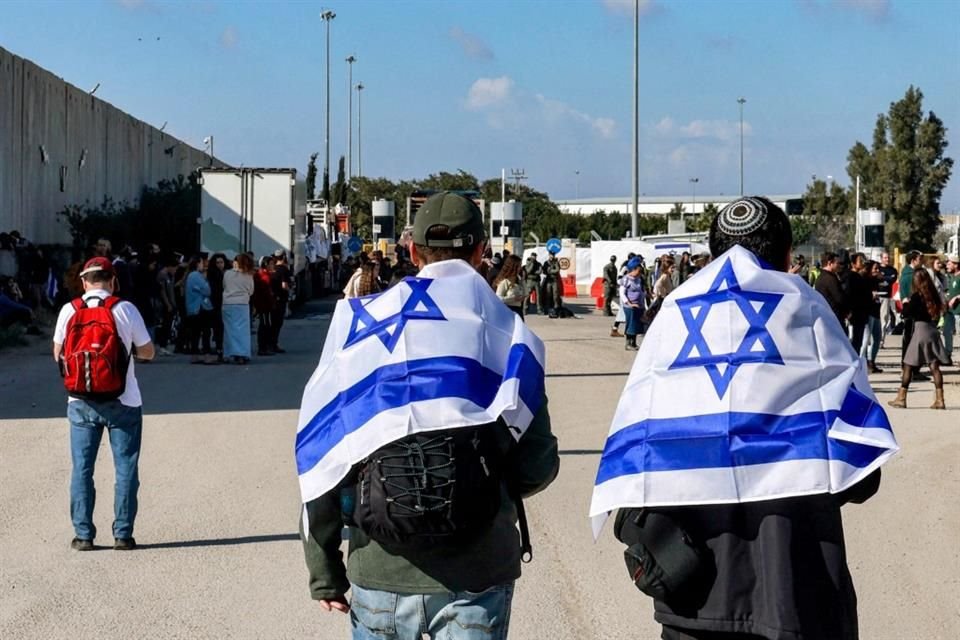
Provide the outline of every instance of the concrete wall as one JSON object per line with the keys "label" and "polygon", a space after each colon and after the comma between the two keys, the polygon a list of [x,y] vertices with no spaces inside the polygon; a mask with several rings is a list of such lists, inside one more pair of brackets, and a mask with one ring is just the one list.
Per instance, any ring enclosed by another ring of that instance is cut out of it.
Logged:
{"label": "concrete wall", "polygon": [[[188,174],[197,168],[209,165],[209,157],[201,150],[191,147],[53,75],[29,61],[0,48],[0,231],[18,230],[31,241],[42,244],[70,243],[69,229],[55,214],[69,204],[100,203],[106,195],[115,200],[135,202],[145,185],[153,186],[162,179]],[[44,163],[41,145],[47,154]]]}

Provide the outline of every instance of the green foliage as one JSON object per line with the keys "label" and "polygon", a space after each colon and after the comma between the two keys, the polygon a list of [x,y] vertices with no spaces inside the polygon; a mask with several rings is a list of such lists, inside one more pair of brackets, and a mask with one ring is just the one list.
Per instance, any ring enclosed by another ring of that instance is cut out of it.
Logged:
{"label": "green foliage", "polygon": [[332,192],[332,197],[331,204],[348,204],[348,185],[345,172],[345,156],[340,156],[338,167],[337,182],[333,185]]}
{"label": "green foliage", "polygon": [[671,217],[679,218],[681,216],[685,213],[685,206],[679,202],[675,202],[672,207],[668,214]]}
{"label": "green foliage", "polygon": [[465,171],[458,169],[456,173],[450,173],[443,171],[437,174],[430,174],[426,179],[419,181],[419,188],[423,189],[446,190],[479,190],[480,186],[476,177]]}
{"label": "green foliage", "polygon": [[713,220],[719,212],[719,209],[715,203],[708,203],[703,208],[701,213],[686,218],[686,230],[689,232],[708,232]]}
{"label": "green foliage", "polygon": [[195,173],[186,178],[179,176],[174,180],[162,180],[154,187],[145,187],[136,206],[106,198],[100,205],[95,206],[88,203],[67,206],[57,214],[69,225],[74,251],[78,256],[82,254],[101,237],[109,239],[116,251],[128,245],[138,250],[150,243],[156,243],[165,251],[174,251],[187,254],[197,251],[199,241],[197,223],[200,213],[200,187]]}
{"label": "green foliage", "polygon": [[317,152],[312,154],[308,163],[305,182],[307,198],[311,200],[315,198],[316,192],[316,180],[318,171],[317,169],[316,160],[318,156]]}
{"label": "green foliage", "polygon": [[891,104],[887,114],[878,115],[874,131],[871,150],[859,141],[849,150],[847,170],[852,182],[861,177],[861,207],[882,209],[887,215],[888,243],[910,249],[931,250],[934,246],[934,236],[941,223],[939,201],[952,172],[953,160],[943,154],[948,144],[945,124],[931,111],[924,117],[922,107],[923,93],[911,85],[902,99]]}
{"label": "green foliage", "polygon": [[[813,240],[827,249],[834,250],[849,247],[853,244],[855,231],[854,196],[832,181],[829,186],[825,180],[814,179],[803,196],[804,210],[803,221],[793,222],[797,217],[790,218],[794,233],[794,245]],[[804,236],[801,240],[798,234]]]}
{"label": "green foliage", "polygon": [[793,244],[795,247],[807,243],[813,236],[815,226],[812,218],[804,216],[792,216],[789,218],[791,226],[793,238]]}

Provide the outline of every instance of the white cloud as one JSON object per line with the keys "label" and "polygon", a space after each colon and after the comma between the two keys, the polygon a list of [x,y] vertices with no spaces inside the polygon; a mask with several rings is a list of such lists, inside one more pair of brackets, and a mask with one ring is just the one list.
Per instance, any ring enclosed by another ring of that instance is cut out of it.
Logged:
{"label": "white cloud", "polygon": [[[601,0],[601,4],[608,13],[633,17],[634,7],[634,0]],[[639,5],[639,15],[642,17],[660,10],[662,8],[657,0],[640,0]]]}
{"label": "white cloud", "polygon": [[467,109],[478,110],[502,104],[509,99],[514,83],[512,79],[507,76],[503,76],[496,78],[480,78],[473,83],[469,90],[466,102]]}
{"label": "white cloud", "polygon": [[573,120],[587,124],[603,138],[608,139],[613,137],[615,130],[615,120],[605,117],[595,117],[577,110],[563,102],[545,97],[538,93],[535,97],[543,110],[544,116],[552,120]]}
{"label": "white cloud", "polygon": [[495,57],[493,52],[487,44],[477,36],[466,32],[458,26],[453,26],[449,32],[450,37],[460,44],[465,54],[471,58],[483,60],[491,60]]}
{"label": "white cloud", "polygon": [[[696,139],[707,138],[723,141],[728,141],[738,138],[740,129],[739,121],[717,120],[693,120],[687,124],[678,126],[671,117],[663,117],[654,128],[656,133],[662,136],[676,136],[684,138],[692,138]],[[750,135],[752,131],[750,124],[744,121],[743,130],[745,136]]]}
{"label": "white cloud", "polygon": [[236,28],[232,26],[227,26],[223,31],[220,37],[220,45],[226,49],[231,49],[236,47],[238,43],[238,34]]}

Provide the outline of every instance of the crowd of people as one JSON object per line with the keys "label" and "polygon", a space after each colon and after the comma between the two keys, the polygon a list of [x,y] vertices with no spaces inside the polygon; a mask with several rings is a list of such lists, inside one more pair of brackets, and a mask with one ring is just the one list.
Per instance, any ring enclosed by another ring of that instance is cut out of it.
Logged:
{"label": "crowd of people", "polygon": [[[140,314],[159,355],[187,354],[195,364],[249,363],[252,355],[271,356],[284,352],[279,337],[295,287],[295,282],[286,252],[280,249],[256,263],[253,253],[242,253],[229,258],[223,253],[210,254],[202,252],[187,256],[150,244],[140,250],[128,246],[115,254],[110,239],[100,238],[80,260],[61,270],[36,246],[15,231],[0,234],[0,328],[20,323],[28,333],[41,335],[36,313],[43,308],[53,310],[84,293],[79,273],[88,259],[100,256],[110,261],[116,275],[115,295],[133,304]],[[255,352],[250,342],[254,325],[257,338]]]}

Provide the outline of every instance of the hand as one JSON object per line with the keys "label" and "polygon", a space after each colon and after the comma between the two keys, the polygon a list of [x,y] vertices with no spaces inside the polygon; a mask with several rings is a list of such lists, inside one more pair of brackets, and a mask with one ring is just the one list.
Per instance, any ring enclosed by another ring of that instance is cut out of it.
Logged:
{"label": "hand", "polygon": [[337,598],[329,599],[322,599],[318,601],[322,609],[329,612],[332,611],[337,611],[343,613],[349,613],[350,609],[350,605],[349,604],[344,596],[338,596]]}

